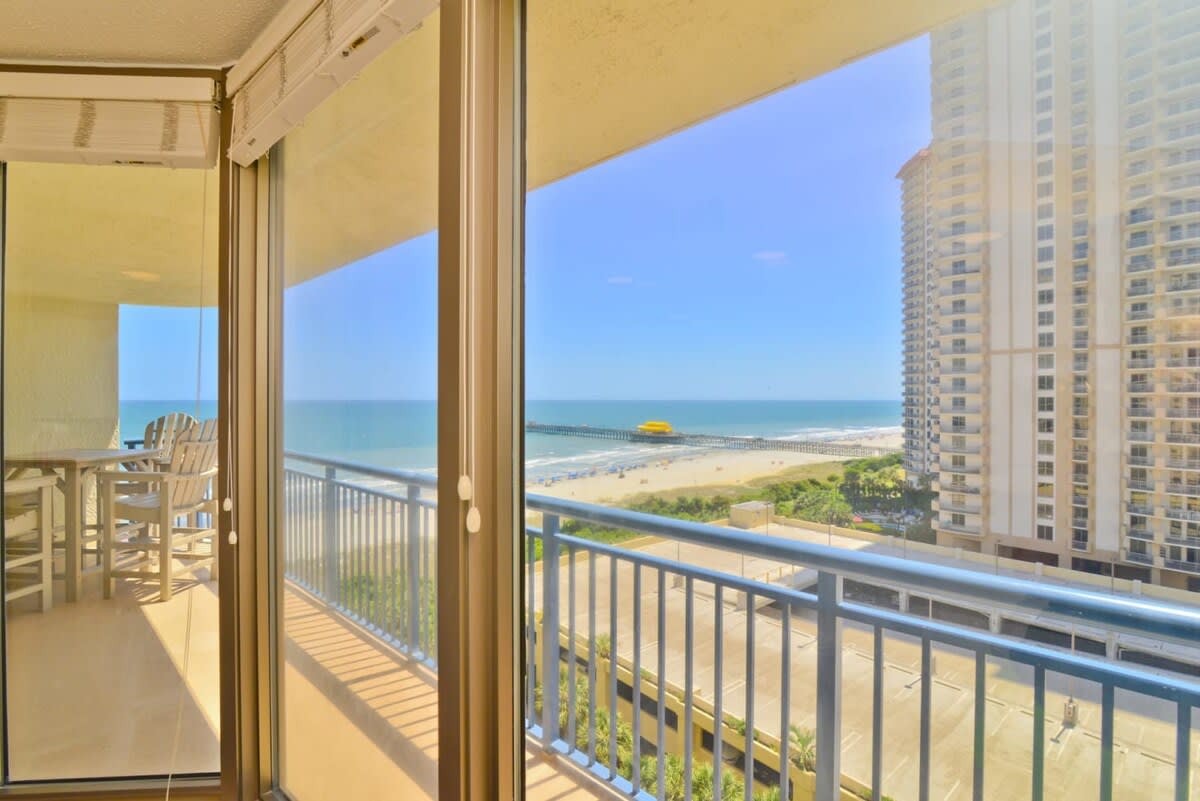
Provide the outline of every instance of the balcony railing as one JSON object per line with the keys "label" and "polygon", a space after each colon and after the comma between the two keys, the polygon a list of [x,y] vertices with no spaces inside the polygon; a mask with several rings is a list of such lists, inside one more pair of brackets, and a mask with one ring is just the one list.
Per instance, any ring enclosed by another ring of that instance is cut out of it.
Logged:
{"label": "balcony railing", "polygon": [[1126,561],[1138,564],[1152,566],[1154,563],[1154,559],[1152,555],[1147,553],[1139,553],[1131,551],[1126,551],[1124,554]]}
{"label": "balcony railing", "polygon": [[[1188,798],[1191,766],[1191,710],[1200,705],[1200,684],[1179,675],[1048,645],[951,620],[850,600],[842,594],[845,579],[898,587],[927,598],[951,596],[987,609],[1009,608],[1046,618],[1200,646],[1200,610],[1164,603],[814,543],[531,494],[526,508],[542,514],[542,527],[527,529],[525,541],[524,678],[526,731],[550,753],[567,757],[626,796],[665,799],[666,725],[686,733],[679,742],[684,797],[691,797],[695,761],[710,762],[713,786],[722,787],[722,772],[738,769],[713,756],[740,749],[746,799],[768,783],[786,800],[802,775],[818,800],[842,796],[842,675],[851,668],[841,644],[843,624],[864,627],[875,648],[866,735],[874,745],[864,790],[883,798],[883,720],[892,701],[884,680],[884,641],[898,634],[918,641],[919,714],[912,720],[918,795],[931,797],[936,694],[933,649],[947,647],[973,654],[971,741],[974,757],[963,763],[964,777],[980,798],[991,754],[988,658],[1025,665],[1032,674],[1031,796],[1044,797],[1047,761],[1047,677],[1056,674],[1098,686],[1100,797],[1113,797],[1116,691],[1156,700],[1174,711],[1161,724],[1174,733],[1176,797]],[[437,485],[433,476],[288,453],[284,479],[284,574],[406,657],[436,669],[436,502],[422,494]],[[566,519],[588,526],[615,528],[688,546],[765,559],[812,575],[809,589],[751,579],[638,549],[629,549],[565,533]],[[793,724],[790,683],[800,654],[811,654],[816,752],[796,766],[787,734]],[[754,677],[768,642],[780,677],[777,697],[753,680],[739,684],[740,725],[730,725],[722,671]],[[603,760],[597,712],[620,710],[619,698],[629,702],[632,755],[618,765],[618,725],[607,725],[608,749]],[[676,626],[682,642],[683,686],[667,688],[668,638],[645,630],[643,620],[656,620],[655,633]],[[793,625],[807,620],[816,632],[812,651],[792,646]],[[731,613],[741,648],[726,649],[723,626]],[[698,676],[709,674],[717,691],[703,701]],[[597,578],[608,581],[606,605],[596,603]],[[654,763],[643,763],[643,741],[660,750]],[[712,747],[696,752],[702,718]],[[758,620],[763,605],[774,606],[770,622]],[[1126,553],[1126,560],[1152,564],[1152,558]],[[643,764],[655,765],[656,777],[641,776]],[[1011,760],[1012,746],[995,744]],[[631,623],[617,614],[632,609]],[[561,691],[541,691],[552,681]]]}
{"label": "balcony railing", "polygon": [[1163,566],[1167,568],[1196,574],[1200,574],[1200,562],[1174,559],[1163,559]]}

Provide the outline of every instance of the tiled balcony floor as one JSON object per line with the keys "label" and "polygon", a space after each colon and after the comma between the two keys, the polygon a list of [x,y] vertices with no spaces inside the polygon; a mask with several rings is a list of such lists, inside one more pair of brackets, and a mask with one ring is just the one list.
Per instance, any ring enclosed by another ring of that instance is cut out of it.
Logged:
{"label": "tiled balcony floor", "polygon": [[[121,581],[114,599],[103,601],[97,577],[92,577],[80,602],[67,605],[60,596],[48,613],[9,608],[9,699],[12,775],[15,780],[160,775],[174,768],[176,774],[216,772],[219,768],[217,584],[187,580],[178,582],[173,599],[159,603],[155,584]],[[436,676],[422,668],[414,668],[380,642],[301,592],[286,592],[286,661],[282,685],[285,785],[299,801],[351,798],[415,799],[436,797]],[[605,797],[605,790],[561,763],[530,751],[526,761],[530,799],[569,799]],[[186,679],[183,668],[190,610],[191,622]]]}

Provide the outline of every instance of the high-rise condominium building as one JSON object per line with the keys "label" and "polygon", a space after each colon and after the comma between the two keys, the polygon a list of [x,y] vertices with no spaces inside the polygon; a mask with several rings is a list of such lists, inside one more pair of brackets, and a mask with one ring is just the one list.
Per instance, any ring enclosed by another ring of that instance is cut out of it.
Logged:
{"label": "high-rise condominium building", "polygon": [[902,181],[904,396],[904,467],[910,483],[918,485],[934,473],[937,455],[935,451],[937,412],[937,334],[935,309],[937,284],[933,269],[934,245],[934,225],[931,192],[932,174],[928,149],[922,149],[902,167],[896,177]]}
{"label": "high-rise condominium building", "polygon": [[[919,417],[907,418],[933,391],[937,420],[926,439],[909,438],[905,461],[918,470],[931,446],[939,543],[1200,590],[1200,5],[1191,0],[1019,0],[944,26],[931,35],[932,140],[927,157],[918,156],[903,169],[905,235],[931,216],[934,239],[926,268],[936,287],[921,326],[936,330],[935,371],[928,372],[928,340],[905,339],[906,435],[919,432]],[[906,312],[910,276],[922,270],[905,241]]]}

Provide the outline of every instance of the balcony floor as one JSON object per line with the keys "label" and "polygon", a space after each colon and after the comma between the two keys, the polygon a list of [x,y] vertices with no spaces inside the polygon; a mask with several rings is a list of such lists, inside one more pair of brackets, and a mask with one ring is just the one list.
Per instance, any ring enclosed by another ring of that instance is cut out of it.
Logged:
{"label": "balcony floor", "polygon": [[[174,767],[176,774],[216,772],[219,768],[218,603],[215,583],[181,580],[171,601],[158,603],[156,585],[120,580],[114,599],[104,601],[97,576],[86,582],[83,601],[67,605],[60,596],[48,613],[9,607],[9,704],[13,780],[160,775],[169,771],[178,716],[179,740]],[[335,798],[436,798],[436,677],[425,668],[414,668],[384,644],[302,592],[286,592],[287,655],[282,685],[285,786],[298,801],[322,801]],[[610,796],[604,787],[562,762],[530,748],[525,764],[530,799],[587,799]],[[189,608],[191,612],[190,649],[186,681],[182,677]]]}

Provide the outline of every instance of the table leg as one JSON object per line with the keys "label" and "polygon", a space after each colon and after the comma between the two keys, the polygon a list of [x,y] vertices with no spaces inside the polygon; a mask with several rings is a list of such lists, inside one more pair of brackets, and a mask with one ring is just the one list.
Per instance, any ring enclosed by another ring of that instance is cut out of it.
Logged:
{"label": "table leg", "polygon": [[69,467],[64,470],[65,485],[64,490],[65,556],[65,597],[67,602],[77,602],[82,578],[81,551],[82,506],[80,472],[77,468]]}

